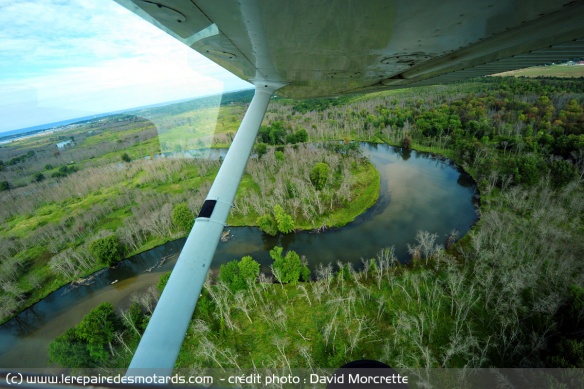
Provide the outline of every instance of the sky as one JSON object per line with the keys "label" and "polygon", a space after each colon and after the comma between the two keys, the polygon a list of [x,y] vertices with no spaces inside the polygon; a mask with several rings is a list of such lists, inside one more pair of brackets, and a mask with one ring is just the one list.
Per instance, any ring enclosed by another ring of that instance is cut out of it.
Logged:
{"label": "sky", "polygon": [[175,39],[111,0],[0,0],[0,133],[11,130],[64,120],[165,102],[247,88],[251,86]]}

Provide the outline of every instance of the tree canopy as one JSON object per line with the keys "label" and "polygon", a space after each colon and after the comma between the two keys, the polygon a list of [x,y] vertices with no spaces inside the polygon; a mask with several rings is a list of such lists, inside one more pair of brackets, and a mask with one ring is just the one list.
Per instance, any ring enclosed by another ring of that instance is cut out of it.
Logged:
{"label": "tree canopy", "polygon": [[277,246],[270,250],[270,255],[274,262],[272,265],[272,270],[275,276],[280,283],[290,283],[293,285],[297,284],[301,277],[303,281],[309,281],[310,271],[305,263],[301,260],[299,255],[295,251],[289,250],[284,257],[283,254],[283,248],[278,246]]}
{"label": "tree canopy", "polygon": [[123,254],[117,235],[110,235],[103,238],[98,239],[90,243],[89,249],[90,253],[100,261],[104,263],[109,266],[112,266],[118,261],[122,258]]}
{"label": "tree canopy", "polygon": [[269,235],[275,236],[279,232],[286,234],[290,233],[294,231],[294,219],[291,215],[286,213],[280,205],[276,204],[273,208],[273,213],[265,214],[259,217],[256,221],[260,229],[265,233]]}
{"label": "tree canopy", "polygon": [[182,231],[189,232],[194,224],[194,217],[191,211],[185,203],[181,203],[174,206],[172,213],[172,220],[174,225]]}
{"label": "tree canopy", "polygon": [[317,190],[322,190],[325,186],[329,180],[330,168],[329,164],[322,162],[316,163],[311,171],[310,175],[310,179],[312,183]]}
{"label": "tree canopy", "polygon": [[259,275],[261,265],[250,256],[244,256],[240,261],[234,260],[220,266],[220,272],[219,279],[228,285],[233,292],[248,289],[248,282],[255,282],[255,281]]}
{"label": "tree canopy", "polygon": [[110,345],[114,338],[114,333],[121,328],[121,324],[115,314],[114,308],[111,303],[106,302],[101,304],[84,317],[81,322],[74,327],[68,330],[49,345],[49,359],[53,362],[65,367],[77,368],[97,366],[107,361],[109,357]]}

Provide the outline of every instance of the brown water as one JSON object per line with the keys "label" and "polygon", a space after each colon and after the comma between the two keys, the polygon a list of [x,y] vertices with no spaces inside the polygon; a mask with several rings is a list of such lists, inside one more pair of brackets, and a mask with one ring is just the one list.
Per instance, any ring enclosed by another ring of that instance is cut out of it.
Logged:
{"label": "brown water", "polygon": [[[475,187],[470,177],[449,162],[414,151],[404,156],[400,150],[386,145],[361,144],[361,149],[371,159],[381,175],[381,193],[377,203],[352,223],[340,229],[326,231],[319,234],[307,232],[271,237],[261,233],[257,228],[247,227],[229,228],[233,238],[219,245],[213,264],[217,265],[250,254],[262,264],[265,272],[271,262],[267,251],[278,245],[306,256],[312,268],[319,263],[334,263],[338,260],[353,262],[357,268],[363,258],[373,258],[383,247],[394,246],[397,256],[403,261],[407,261],[407,244],[414,244],[417,230],[426,230],[439,236],[438,241],[443,242],[448,234],[455,229],[462,235],[467,232],[477,219],[474,204]],[[121,262],[117,268],[102,271],[94,277],[90,285],[65,286],[0,327],[0,368],[48,367],[48,345],[52,340],[77,323],[90,311],[102,302],[109,301],[119,308],[127,306],[133,294],[144,292],[148,287],[156,284],[161,274],[171,269],[185,241],[180,239]],[[161,267],[156,266],[151,272],[143,271],[158,263],[164,257],[169,257]]]}

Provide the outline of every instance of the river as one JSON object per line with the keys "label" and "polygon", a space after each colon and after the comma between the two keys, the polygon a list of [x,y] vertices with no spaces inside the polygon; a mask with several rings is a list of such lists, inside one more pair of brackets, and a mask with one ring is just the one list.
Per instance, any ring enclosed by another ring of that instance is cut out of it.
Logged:
{"label": "river", "polygon": [[[231,238],[226,242],[220,243],[213,262],[214,267],[249,254],[262,264],[262,270],[266,272],[271,261],[267,251],[278,245],[305,255],[312,269],[320,263],[352,262],[358,268],[362,258],[373,258],[382,248],[393,246],[400,261],[408,261],[407,245],[415,243],[415,235],[419,229],[438,234],[438,241],[442,243],[453,229],[464,235],[476,221],[475,200],[476,188],[471,178],[458,167],[446,160],[414,151],[404,154],[401,149],[385,145],[362,144],[361,149],[370,159],[381,175],[381,190],[378,202],[353,222],[342,228],[326,230],[320,233],[306,232],[271,237],[263,234],[255,227],[229,227]],[[94,276],[88,285],[64,286],[0,327],[0,368],[48,367],[48,345],[52,340],[77,323],[90,311],[102,302],[109,301],[119,308],[126,307],[134,294],[142,293],[157,283],[161,274],[172,269],[185,239],[179,239],[120,262],[116,269],[105,269]]]}

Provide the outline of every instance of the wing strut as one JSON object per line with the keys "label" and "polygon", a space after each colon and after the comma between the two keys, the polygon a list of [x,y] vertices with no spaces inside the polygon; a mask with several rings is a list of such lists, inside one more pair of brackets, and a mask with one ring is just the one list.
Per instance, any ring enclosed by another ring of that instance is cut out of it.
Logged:
{"label": "wing strut", "polygon": [[256,136],[266,111],[269,101],[275,90],[284,85],[257,82],[254,96],[210,190],[199,215],[186,241],[171,275],[130,364],[127,375],[149,375],[153,374],[170,376],[187,330],[205,279],[211,264],[218,243],[255,141]]}

